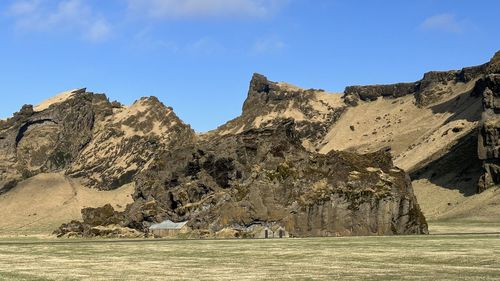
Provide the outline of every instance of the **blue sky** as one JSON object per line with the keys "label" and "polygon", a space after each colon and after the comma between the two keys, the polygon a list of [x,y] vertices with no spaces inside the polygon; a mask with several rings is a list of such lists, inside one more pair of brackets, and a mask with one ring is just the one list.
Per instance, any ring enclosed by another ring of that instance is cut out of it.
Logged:
{"label": "blue sky", "polygon": [[112,99],[128,104],[143,96],[157,96],[198,132],[213,129],[240,114],[251,76],[255,71],[267,75],[271,80],[288,82],[307,88],[320,88],[341,93],[346,85],[416,81],[427,71],[454,69],[484,63],[500,48],[500,0],[421,0],[417,1],[303,0],[4,0],[0,5],[0,117],[8,117],[26,103],[35,104],[63,90],[84,87],[93,92],[104,92]]}

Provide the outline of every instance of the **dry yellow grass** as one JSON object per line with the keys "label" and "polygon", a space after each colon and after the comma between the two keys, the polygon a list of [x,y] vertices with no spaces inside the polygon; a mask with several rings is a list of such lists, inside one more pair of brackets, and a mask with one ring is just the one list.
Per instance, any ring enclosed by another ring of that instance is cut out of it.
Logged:
{"label": "dry yellow grass", "polygon": [[500,232],[500,189],[494,188],[488,190],[482,193],[471,196],[466,196],[457,189],[450,189],[438,186],[426,180],[421,180],[413,181],[414,190],[421,208],[429,223],[429,231],[432,233],[477,233]]}
{"label": "dry yellow grass", "polygon": [[62,173],[53,174],[41,174],[22,182],[15,188],[7,193],[0,196],[0,213],[3,217],[0,221],[0,236],[48,235],[61,224],[73,220],[77,220],[81,219],[81,209],[87,207],[98,207],[110,203],[117,209],[123,209],[128,203],[132,202],[131,194],[135,191],[133,184],[125,186],[113,191],[99,191],[87,188],[78,183],[78,181],[65,177]]}
{"label": "dry yellow grass", "polygon": [[61,242],[47,241],[0,241],[0,279],[5,280],[430,280],[500,280],[500,236],[478,236],[414,236],[392,237],[363,237],[271,240],[196,240],[158,241],[65,241]]}
{"label": "dry yellow grass", "polygon": [[51,105],[60,103],[65,101],[73,96],[76,91],[81,90],[79,89],[73,89],[75,90],[66,91],[58,94],[44,101],[38,105],[34,107],[34,111],[42,111],[50,107]]}
{"label": "dry yellow grass", "polygon": [[[453,101],[460,95],[464,94],[469,89],[464,86],[464,92],[459,92],[448,100],[442,101],[442,108],[436,111],[436,105],[421,108],[415,105],[415,97],[407,96],[396,99],[388,99],[380,98],[376,101],[368,102],[361,102],[358,106],[350,108],[332,127],[323,142],[320,152],[326,153],[332,150],[349,150],[364,153],[373,152],[385,146],[391,146],[395,164],[402,169],[410,170],[416,165],[431,155],[447,147],[456,140],[464,136],[477,126],[475,119],[481,105],[480,100],[467,97],[463,97],[456,102]],[[452,128],[459,128],[462,130],[456,133],[452,132]],[[455,121],[448,120],[455,114]]]}

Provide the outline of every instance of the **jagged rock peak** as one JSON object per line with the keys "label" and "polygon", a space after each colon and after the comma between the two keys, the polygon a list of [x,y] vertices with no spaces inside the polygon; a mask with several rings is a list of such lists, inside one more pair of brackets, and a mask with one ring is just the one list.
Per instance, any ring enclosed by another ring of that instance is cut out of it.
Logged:
{"label": "jagged rock peak", "polygon": [[68,175],[75,177],[83,177],[85,185],[101,189],[114,189],[131,182],[137,173],[147,166],[151,159],[155,158],[160,151],[177,146],[181,143],[189,143],[194,141],[195,135],[194,131],[177,117],[171,107],[167,107],[155,97],[143,97],[135,102],[130,106],[115,108],[112,115],[103,120],[94,132],[92,139],[67,172]]}
{"label": "jagged rock peak", "polygon": [[84,88],[63,93],[42,103],[35,111],[32,105],[26,105],[11,118],[0,124],[0,193],[7,191],[20,181],[42,173],[63,171],[69,167],[92,138],[95,125],[113,113],[111,106],[105,96],[100,94],[87,93]]}
{"label": "jagged rock peak", "polygon": [[318,89],[306,89],[284,82],[278,82],[270,81],[267,77],[263,75],[258,73],[254,73],[251,80],[249,90],[249,95],[257,93],[270,93],[289,92],[287,93],[294,92],[302,93],[317,92],[324,92],[324,90]]}
{"label": "jagged rock peak", "polygon": [[268,93],[269,92],[271,87],[275,85],[275,83],[268,80],[266,76],[263,75],[258,73],[254,73],[251,80],[250,85],[249,93],[257,93],[264,92]]}
{"label": "jagged rock peak", "polygon": [[287,106],[287,102],[293,101],[297,103],[312,99],[318,99],[319,95],[323,100],[325,95],[330,94],[321,89],[306,89],[284,82],[276,82],[268,80],[268,78],[262,74],[254,73],[250,83],[247,99],[245,101],[243,107],[243,116],[249,111],[260,110],[264,107],[274,106],[278,104]]}
{"label": "jagged rock peak", "polygon": [[238,134],[251,129],[260,128],[273,127],[277,124],[286,119],[290,119],[294,120],[294,125],[300,133],[300,139],[304,140],[308,139],[306,146],[313,148],[308,142],[318,140],[327,132],[327,128],[340,116],[342,111],[346,107],[339,94],[328,93],[320,89],[305,89],[283,82],[273,82],[263,75],[255,73],[250,83],[248,95],[244,103],[241,116],[234,119],[221,126],[216,130],[208,133],[214,135]]}
{"label": "jagged rock peak", "polygon": [[138,103],[143,104],[153,105],[157,106],[166,107],[157,97],[153,96],[149,96],[147,97],[142,97],[134,102],[134,104]]}

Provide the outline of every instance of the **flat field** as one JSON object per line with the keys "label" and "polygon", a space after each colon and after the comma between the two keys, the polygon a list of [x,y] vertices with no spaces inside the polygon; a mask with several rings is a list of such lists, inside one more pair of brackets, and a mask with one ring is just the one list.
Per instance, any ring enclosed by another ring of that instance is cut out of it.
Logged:
{"label": "flat field", "polygon": [[0,240],[0,280],[500,280],[500,234],[484,235],[441,235],[385,237],[356,237],[270,240],[67,240],[5,238]]}

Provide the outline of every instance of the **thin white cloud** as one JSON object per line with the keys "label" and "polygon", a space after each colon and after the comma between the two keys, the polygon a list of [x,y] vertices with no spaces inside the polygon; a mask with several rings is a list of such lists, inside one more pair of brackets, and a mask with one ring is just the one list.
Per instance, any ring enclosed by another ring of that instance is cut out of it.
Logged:
{"label": "thin white cloud", "polygon": [[13,14],[14,15],[20,15],[27,14],[35,12],[38,8],[40,4],[40,0],[33,0],[29,1],[16,1],[10,5],[9,9],[9,13]]}
{"label": "thin white cloud", "polygon": [[425,30],[430,30],[446,32],[451,33],[459,33],[463,32],[464,28],[464,23],[458,20],[454,14],[444,13],[442,14],[434,15],[424,20],[420,26],[420,29]]}
{"label": "thin white cloud", "polygon": [[158,51],[167,52],[171,54],[207,55],[219,54],[230,50],[216,40],[210,37],[206,36],[195,40],[180,42],[172,40],[167,40],[155,37],[151,27],[148,27],[135,34],[133,37],[133,46],[138,49],[145,51]]}
{"label": "thin white cloud", "polygon": [[161,19],[205,18],[218,17],[231,17],[235,18],[246,17],[266,17],[271,15],[278,9],[284,5],[289,0],[128,0],[129,10],[138,15],[144,15],[150,18]]}
{"label": "thin white cloud", "polygon": [[271,37],[272,38],[261,38],[257,40],[254,44],[252,49],[252,53],[256,54],[273,53],[281,50],[285,48],[286,44],[281,40],[280,39]]}
{"label": "thin white cloud", "polygon": [[204,37],[194,42],[187,45],[186,48],[187,51],[193,54],[201,54],[208,55],[222,52],[225,50],[224,46],[218,43],[218,42],[211,38],[207,37]]}
{"label": "thin white cloud", "polygon": [[17,30],[23,32],[54,32],[58,31],[71,32],[77,32],[83,38],[90,41],[101,41],[107,39],[111,34],[111,27],[107,21],[102,17],[97,15],[88,4],[81,0],[60,0],[56,2],[43,0],[17,0],[12,3],[8,10],[8,15],[14,20],[14,24]]}
{"label": "thin white cloud", "polygon": [[156,37],[151,27],[145,27],[134,35],[132,38],[132,43],[133,47],[145,51],[152,51],[159,50],[166,51],[170,53],[177,53],[181,51],[181,47],[177,42]]}
{"label": "thin white cloud", "polygon": [[98,20],[93,22],[87,27],[86,33],[85,31],[84,36],[87,40],[94,41],[94,42],[106,40],[109,36],[111,34],[111,30],[110,26],[105,20],[101,19]]}

